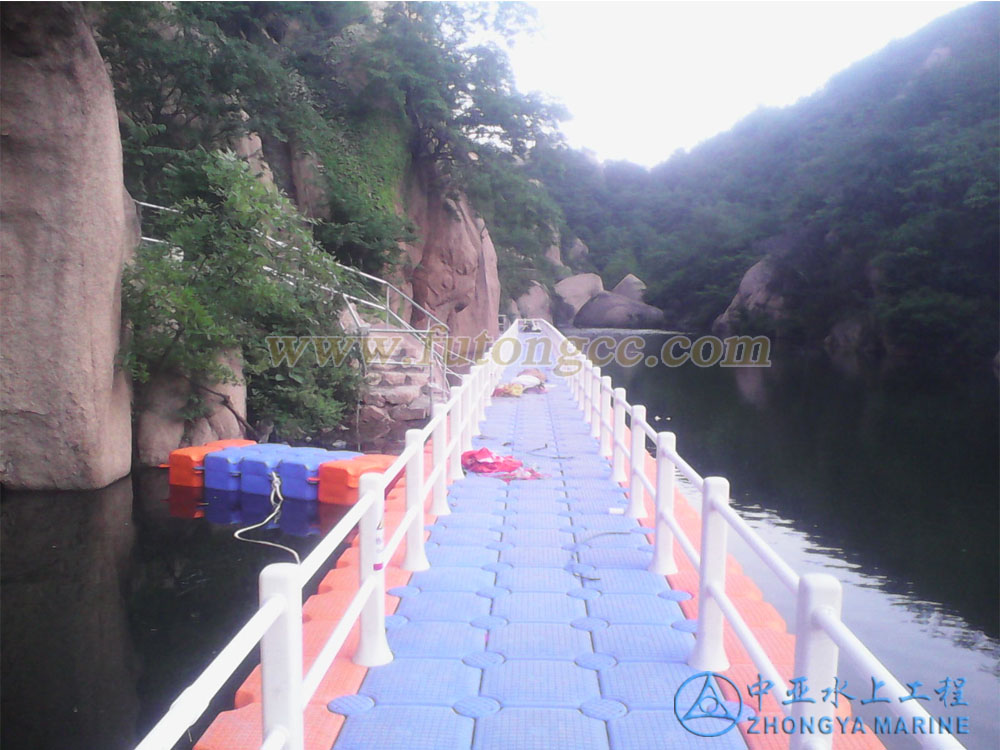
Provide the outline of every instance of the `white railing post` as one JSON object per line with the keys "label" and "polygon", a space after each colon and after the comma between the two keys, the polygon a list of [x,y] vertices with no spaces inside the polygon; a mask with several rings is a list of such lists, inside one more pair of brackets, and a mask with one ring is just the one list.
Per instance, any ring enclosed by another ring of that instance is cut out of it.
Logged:
{"label": "white railing post", "polygon": [[601,391],[601,371],[599,366],[592,367],[592,379],[590,384],[591,390],[591,436],[596,439],[599,439],[601,434],[601,406],[602,402]]}
{"label": "white railing post", "polygon": [[[579,372],[567,375],[565,378],[571,397],[575,403],[577,400],[577,394],[578,378]],[[558,342],[554,342],[553,346],[556,352],[560,351],[556,345]],[[556,354],[557,362],[561,361],[562,357],[560,354]]]}
{"label": "white railing post", "polygon": [[442,467],[433,486],[432,497],[431,513],[438,516],[450,514],[450,508],[447,502],[447,421],[444,415],[445,405],[438,403],[432,407],[432,418],[438,420],[432,433],[432,468]]}
{"label": "white railing post", "polygon": [[712,593],[713,589],[721,592],[725,591],[727,547],[727,522],[718,510],[729,504],[729,481],[720,477],[709,477],[704,480],[702,510],[702,524],[697,632],[695,644],[687,663],[697,670],[719,672],[724,671],[729,667],[723,644],[724,624],[723,613]]}
{"label": "white railing post", "polygon": [[470,412],[470,418],[473,425],[480,419],[480,404],[477,396],[479,389],[479,373],[476,366],[471,366],[468,375]]}
{"label": "white railing post", "polygon": [[484,421],[488,395],[486,373],[485,367],[476,364],[476,388],[473,397],[476,401],[477,427],[478,429],[478,423]]}
{"label": "white railing post", "polygon": [[675,466],[669,455],[676,450],[676,436],[670,432],[661,432],[657,434],[656,449],[656,464],[655,533],[653,558],[649,567],[650,571],[663,575],[674,574],[678,572],[673,550],[673,532],[666,519],[674,517]]}
{"label": "white railing post", "polygon": [[461,464],[461,458],[462,448],[460,434],[461,436],[462,406],[463,400],[460,393],[455,391],[454,401],[448,419],[448,436],[449,444],[454,443],[447,458],[449,466],[449,477],[451,481],[456,481],[464,476]]}
{"label": "white railing post", "polygon": [[504,369],[503,365],[496,360],[493,354],[494,349],[491,348],[492,385],[495,388],[500,383]]}
{"label": "white railing post", "polygon": [[613,480],[620,484],[627,480],[627,475],[625,471],[625,453],[623,447],[625,436],[625,409],[626,389],[616,387],[613,391],[613,414],[612,451]]}
{"label": "white railing post", "polygon": [[610,376],[602,376],[599,382],[600,396],[600,453],[606,458],[611,458],[613,445],[612,434],[613,407],[612,402],[612,380]]}
{"label": "white railing post", "polygon": [[405,552],[402,568],[409,571],[420,571],[428,569],[430,565],[425,554],[424,533],[425,459],[423,439],[423,430],[411,429],[405,433],[405,449],[413,452],[406,463],[405,474],[405,503],[407,514],[414,508],[420,508],[406,530]]}
{"label": "white railing post", "polygon": [[480,368],[482,405],[481,410],[481,419],[485,419],[486,411],[487,407],[491,404],[492,400],[491,369],[488,362],[485,361],[478,365]]}
{"label": "white railing post", "polygon": [[[839,652],[837,645],[818,622],[815,614],[823,608],[838,621],[841,615],[842,589],[840,582],[833,576],[826,574],[806,574],[800,577],[796,608],[794,676],[806,678],[805,684],[813,695],[803,696],[813,698],[816,702],[797,701],[793,703],[791,715],[798,726],[802,716],[818,723],[822,716],[829,716],[828,721],[832,722],[835,708],[832,702],[820,700],[818,696],[820,690],[834,685],[837,675]],[[833,733],[808,734],[796,733],[791,736],[790,750],[830,750],[833,746]]]}
{"label": "white railing post", "polygon": [[264,568],[259,575],[259,596],[261,605],[274,596],[283,597],[285,604],[282,613],[261,638],[261,665],[263,737],[267,738],[275,730],[284,731],[286,738],[284,747],[288,750],[301,750],[304,746],[304,724],[301,695],[303,659],[302,650],[302,593],[299,567],[291,563],[275,563]]}
{"label": "white railing post", "polygon": [[[575,370],[573,374],[569,376],[569,382],[571,395],[575,404],[580,405],[580,388],[583,372],[583,363],[577,356],[575,347],[572,346],[569,348],[570,352],[568,359],[573,362],[580,361],[580,368]],[[555,346],[561,342],[557,341],[553,343],[556,350],[561,352],[561,348]]]}
{"label": "white railing post", "polygon": [[633,405],[630,426],[629,504],[626,513],[629,518],[645,518],[647,515],[645,503],[645,487],[641,477],[644,477],[646,452],[645,447],[645,430],[646,408],[642,405]]}
{"label": "white railing post", "polygon": [[384,505],[384,482],[381,474],[372,473],[361,476],[359,483],[359,497],[363,499],[374,493],[374,501],[358,522],[359,549],[359,582],[362,586],[371,577],[375,576],[377,581],[360,614],[360,638],[354,661],[361,666],[378,666],[391,662],[394,658],[387,641],[385,627],[385,574],[381,559],[382,551],[382,528]]}
{"label": "white railing post", "polygon": [[592,393],[592,387],[591,372],[592,364],[589,360],[585,360],[580,374],[580,385],[579,404],[582,411],[584,420],[587,425],[591,425],[592,419],[591,399]]}
{"label": "white railing post", "polygon": [[461,430],[461,441],[462,451],[472,450],[472,439],[474,432],[474,423],[476,419],[475,407],[472,396],[473,386],[471,374],[463,377],[462,385],[463,415]]}

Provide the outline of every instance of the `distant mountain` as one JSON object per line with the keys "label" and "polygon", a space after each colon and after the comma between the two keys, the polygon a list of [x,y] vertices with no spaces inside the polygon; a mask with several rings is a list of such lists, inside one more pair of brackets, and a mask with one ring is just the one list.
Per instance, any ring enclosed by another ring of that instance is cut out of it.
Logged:
{"label": "distant mountain", "polygon": [[650,170],[624,162],[600,165],[581,153],[558,147],[536,147],[529,168],[562,207],[569,230],[590,246],[592,262],[610,284],[634,270],[649,284],[647,300],[665,309],[669,324],[700,330],[747,330],[847,350],[886,354],[908,363],[933,354],[985,362],[998,349],[998,214],[998,151],[1000,131],[1000,5],[984,3],[961,8],[840,73],[817,93],[786,109],[759,109],[729,131]]}

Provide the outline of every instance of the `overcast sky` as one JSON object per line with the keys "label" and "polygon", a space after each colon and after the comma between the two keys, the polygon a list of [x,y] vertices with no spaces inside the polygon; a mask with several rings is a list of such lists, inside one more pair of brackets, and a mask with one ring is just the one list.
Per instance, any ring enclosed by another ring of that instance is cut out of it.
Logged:
{"label": "overcast sky", "polygon": [[730,127],[759,106],[786,106],[818,89],[837,72],[966,3],[957,2],[532,2],[538,9],[539,32],[532,38],[522,39],[509,52],[520,91],[538,90],[564,103],[573,117],[562,126],[571,146],[593,150],[600,159],[626,159],[649,167],[666,159],[678,148],[686,149]]}

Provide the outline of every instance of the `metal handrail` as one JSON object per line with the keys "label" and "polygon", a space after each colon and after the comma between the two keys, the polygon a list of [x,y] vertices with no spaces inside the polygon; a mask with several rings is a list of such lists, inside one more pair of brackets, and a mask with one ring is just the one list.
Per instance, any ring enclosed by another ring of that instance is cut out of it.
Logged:
{"label": "metal handrail", "polygon": [[[362,285],[360,289],[370,298],[366,299],[340,289],[335,289],[311,280],[297,278],[264,266],[265,270],[292,284],[307,281],[320,290],[343,299],[355,326],[360,330],[367,328],[350,302],[367,306],[385,314],[388,323],[390,319],[397,321],[403,332],[414,336],[430,351],[431,357],[427,365],[430,376],[431,391],[430,396],[433,402],[436,390],[447,394],[450,389],[450,378],[460,374],[449,365],[449,361],[459,360],[466,365],[475,364],[472,360],[456,352],[448,352],[447,343],[433,340],[431,322],[445,333],[449,331],[447,324],[389,281],[338,262],[324,255],[313,255],[314,260],[329,263],[341,270],[385,287],[386,295],[384,302]],[[389,290],[394,292],[413,308],[424,314],[429,320],[427,327],[422,330],[413,326],[394,311],[389,300]],[[257,230],[253,230],[256,235],[265,239],[278,247],[292,249],[302,253],[300,248]],[[158,211],[178,214],[182,212],[177,209],[142,201],[133,201],[137,205]],[[141,241],[157,244],[170,244],[163,240],[142,236]],[[438,386],[434,384],[435,371],[440,373],[442,383]],[[362,365],[367,365],[362,356]],[[431,344],[427,348],[428,338]]]}
{"label": "metal handrail", "polygon": [[333,261],[335,265],[342,269],[364,278],[382,285],[395,292],[401,297],[414,307],[419,310],[441,327],[448,328],[447,324],[442,321],[435,315],[415,301],[411,297],[387,280],[366,273],[358,269]]}

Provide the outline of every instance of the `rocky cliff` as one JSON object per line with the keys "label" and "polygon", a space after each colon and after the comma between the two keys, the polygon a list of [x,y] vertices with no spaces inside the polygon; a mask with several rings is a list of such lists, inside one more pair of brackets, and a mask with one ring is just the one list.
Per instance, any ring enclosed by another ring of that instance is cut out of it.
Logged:
{"label": "rocky cliff", "polygon": [[[134,454],[143,465],[163,462],[172,448],[245,432],[246,392],[244,384],[209,385],[208,416],[191,421],[180,415],[192,395],[190,382],[159,373],[136,390],[133,404],[126,376],[115,366],[121,339],[121,272],[140,234],[134,206],[123,187],[120,121],[131,122],[126,111],[117,112],[111,82],[81,5],[56,3],[42,7],[8,3],[3,8],[3,370],[2,406],[5,435],[1,478],[8,487],[78,489],[101,487],[128,473]],[[398,280],[419,304],[447,323],[453,336],[496,335],[500,294],[496,253],[487,228],[465,195],[442,179],[430,160],[387,160],[375,180],[398,198],[398,209],[413,225],[417,239],[404,245]],[[245,158],[262,181],[286,193],[306,217],[331,220],[333,187],[350,184],[351,170],[331,174],[328,154],[311,154],[308,134],[289,131],[287,143],[270,134],[249,133],[225,145]],[[374,386],[401,390],[386,398],[386,420],[411,423],[428,410],[427,386],[413,381],[419,376],[389,373]],[[419,310],[401,304],[400,312],[420,328],[427,322]],[[239,380],[241,361],[235,354],[229,363]]]}
{"label": "rocky cliff", "polygon": [[[411,170],[406,187],[406,212],[416,226],[419,239],[404,246],[413,270],[408,276],[414,300],[447,324],[452,335],[475,337],[484,331],[493,336],[497,335],[500,294],[496,252],[485,223],[474,211],[463,193],[445,190],[429,165],[419,165]],[[425,324],[425,315],[414,310],[412,323],[419,328]]]}
{"label": "rocky cliff", "polygon": [[713,323],[712,330],[719,335],[728,335],[737,331],[741,320],[750,315],[761,317],[776,322],[781,320],[785,315],[786,303],[778,283],[775,278],[775,258],[769,254],[749,268],[742,278],[737,293],[727,308]]}
{"label": "rocky cliff", "polygon": [[120,295],[121,267],[139,238],[133,205],[123,186],[121,145],[112,86],[79,3],[4,3],[2,11],[2,185],[0,239],[3,249],[2,292],[2,342],[0,408],[4,434],[0,478],[9,489],[90,489],[104,486],[128,473],[131,461],[130,393],[126,377],[115,365],[121,336]]}

